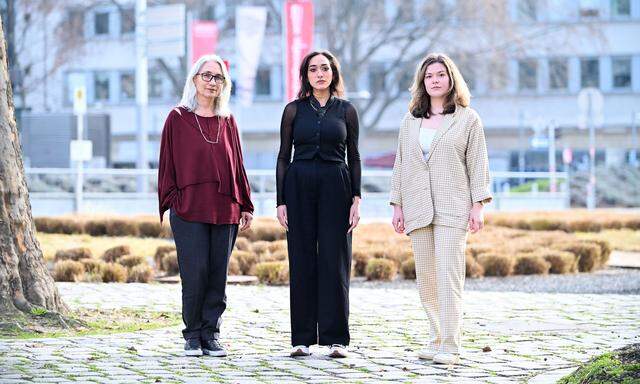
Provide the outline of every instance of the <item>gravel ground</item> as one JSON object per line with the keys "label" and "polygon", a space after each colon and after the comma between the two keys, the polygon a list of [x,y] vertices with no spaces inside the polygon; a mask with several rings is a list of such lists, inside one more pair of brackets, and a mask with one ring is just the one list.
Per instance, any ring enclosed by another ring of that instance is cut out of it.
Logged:
{"label": "gravel ground", "polygon": [[[616,268],[608,268],[592,273],[586,273],[559,275],[524,275],[505,277],[489,277],[470,279],[466,279],[465,290],[470,291],[516,291],[533,293],[537,292],[554,293],[580,293],[603,294],[627,294],[636,295],[640,294],[640,269]],[[415,281],[399,278],[392,282],[370,282],[362,278],[353,278],[351,286],[357,287],[415,288]]]}

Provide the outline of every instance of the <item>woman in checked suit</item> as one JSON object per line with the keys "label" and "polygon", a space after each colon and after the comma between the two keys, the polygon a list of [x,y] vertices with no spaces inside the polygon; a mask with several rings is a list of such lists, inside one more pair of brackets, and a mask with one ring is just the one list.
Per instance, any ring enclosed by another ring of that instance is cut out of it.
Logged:
{"label": "woman in checked suit", "polygon": [[419,357],[443,364],[456,364],[459,360],[462,317],[462,296],[465,274],[465,248],[468,229],[473,233],[483,229],[483,206],[491,200],[488,159],[483,126],[477,113],[469,107],[470,95],[468,88],[457,67],[449,57],[443,54],[429,54],[418,65],[411,90],[412,96],[408,112],[402,120],[391,184],[390,200],[394,210],[392,223],[396,232],[410,235],[415,260],[418,291],[430,324],[430,338],[425,349],[419,352]]}

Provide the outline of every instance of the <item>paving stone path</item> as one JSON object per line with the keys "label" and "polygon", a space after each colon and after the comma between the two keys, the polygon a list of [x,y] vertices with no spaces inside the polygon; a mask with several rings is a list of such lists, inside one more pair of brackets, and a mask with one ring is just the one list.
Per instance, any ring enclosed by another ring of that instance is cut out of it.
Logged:
{"label": "paving stone path", "polygon": [[[325,357],[323,348],[313,348],[311,357],[294,359],[288,357],[289,337],[288,287],[229,286],[227,308],[222,329],[223,341],[230,354],[225,358],[183,358],[180,327],[114,335],[50,339],[0,340],[0,383],[47,383],[70,382],[121,383],[203,383],[207,382],[252,383],[372,383],[395,382],[430,383],[552,383],[590,357],[640,340],[640,295],[557,294],[510,292],[466,292],[464,346],[461,364],[455,367],[442,366],[419,360],[415,354],[426,338],[428,326],[415,289],[354,287],[351,291],[351,322],[352,352],[349,358],[336,360]],[[134,308],[148,310],[180,311],[180,286],[174,285],[58,283],[65,301],[73,308]]]}

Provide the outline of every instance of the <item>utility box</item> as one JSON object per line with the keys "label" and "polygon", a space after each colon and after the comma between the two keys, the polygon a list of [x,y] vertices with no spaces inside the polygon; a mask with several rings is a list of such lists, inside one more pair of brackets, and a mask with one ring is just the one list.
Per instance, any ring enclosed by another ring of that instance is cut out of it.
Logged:
{"label": "utility box", "polygon": [[[68,168],[73,165],[70,152],[70,142],[77,139],[77,117],[70,113],[61,113],[49,114],[41,113],[35,114],[23,113],[20,124],[20,131],[24,163],[26,167],[37,168]],[[84,139],[91,141],[93,149],[92,158],[87,163],[88,167],[98,168],[111,167],[110,149],[111,148],[110,121],[109,114],[86,114],[84,118]]]}

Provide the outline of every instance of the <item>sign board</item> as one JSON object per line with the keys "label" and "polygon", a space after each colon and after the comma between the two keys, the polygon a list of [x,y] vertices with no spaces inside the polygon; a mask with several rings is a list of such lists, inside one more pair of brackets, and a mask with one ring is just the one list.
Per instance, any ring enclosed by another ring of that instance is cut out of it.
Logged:
{"label": "sign board", "polygon": [[84,86],[75,87],[73,95],[73,106],[74,114],[79,115],[85,114],[87,110],[87,106],[86,89]]}
{"label": "sign board", "polygon": [[314,18],[313,4],[311,0],[286,0],[285,5],[285,26],[286,30],[285,45],[285,79],[286,95],[287,101],[294,99],[300,87],[299,68],[305,55],[309,53],[313,46]]}
{"label": "sign board", "polygon": [[92,145],[93,143],[89,140],[72,140],[70,143],[70,157],[71,161],[87,161],[91,160],[93,156],[92,149]]}
{"label": "sign board", "polygon": [[186,49],[185,39],[186,33],[186,9],[184,4],[172,4],[168,5],[160,5],[146,8],[146,23],[147,55],[148,59],[181,57],[185,55]]}

